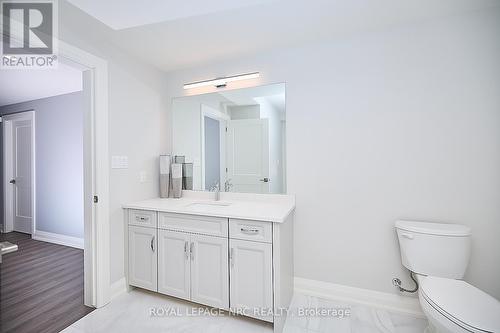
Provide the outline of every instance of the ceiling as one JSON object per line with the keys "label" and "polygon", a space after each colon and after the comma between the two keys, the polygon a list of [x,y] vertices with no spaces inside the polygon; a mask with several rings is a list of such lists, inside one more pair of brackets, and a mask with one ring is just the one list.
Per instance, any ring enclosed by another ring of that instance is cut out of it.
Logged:
{"label": "ceiling", "polygon": [[221,12],[233,9],[243,8],[254,5],[274,1],[272,0],[213,0],[209,1],[191,0],[185,0],[181,1],[173,0],[150,0],[134,1],[112,0],[101,1],[77,0],[68,0],[73,4],[113,29],[118,30],[150,24],[175,20],[204,15],[212,13]]}
{"label": "ceiling", "polygon": [[82,90],[82,72],[79,70],[59,62],[57,69],[29,70],[21,70],[8,69],[0,70],[0,106],[18,103],[69,93]]}
{"label": "ceiling", "polygon": [[500,5],[499,0],[306,0],[186,0],[182,1],[164,0],[127,1],[121,0],[68,0],[73,4],[110,27],[107,35],[113,44],[161,70],[168,71],[203,65],[249,55],[278,48],[293,46],[326,39],[332,39],[351,34],[382,29],[398,25],[409,24],[451,15],[458,15],[469,11],[480,10]]}

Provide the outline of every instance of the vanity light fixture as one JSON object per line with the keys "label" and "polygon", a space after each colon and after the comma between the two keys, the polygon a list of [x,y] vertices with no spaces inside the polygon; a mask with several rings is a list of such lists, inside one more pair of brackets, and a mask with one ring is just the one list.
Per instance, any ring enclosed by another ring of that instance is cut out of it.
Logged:
{"label": "vanity light fixture", "polygon": [[214,86],[218,88],[221,88],[226,86],[228,82],[232,82],[237,81],[257,78],[260,76],[259,72],[254,72],[252,73],[248,73],[237,75],[219,78],[208,80],[200,81],[184,84],[184,89],[189,89],[201,87],[206,86]]}

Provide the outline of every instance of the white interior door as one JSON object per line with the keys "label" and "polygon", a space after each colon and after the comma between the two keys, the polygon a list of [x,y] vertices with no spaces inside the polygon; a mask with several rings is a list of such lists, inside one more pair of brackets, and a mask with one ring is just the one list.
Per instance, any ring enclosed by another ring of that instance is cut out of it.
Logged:
{"label": "white interior door", "polygon": [[199,235],[191,235],[191,300],[198,303],[224,309],[229,309],[229,283],[228,260],[228,239],[223,238]]}
{"label": "white interior door", "polygon": [[272,311],[273,303],[272,272],[272,245],[268,243],[263,243],[250,241],[230,239],[230,288],[231,310],[236,312],[243,310],[247,310],[246,314],[252,317],[268,321],[273,321]]}
{"label": "white interior door", "polygon": [[269,193],[269,152],[269,132],[268,119],[245,119],[241,120],[232,120],[228,121],[227,143],[227,148],[226,152],[227,156],[227,177],[233,185],[231,191],[237,192],[256,193]]}
{"label": "white interior door", "polygon": [[189,300],[190,298],[190,267],[189,252],[190,234],[164,230],[158,230],[158,292]]}
{"label": "white interior door", "polygon": [[34,215],[34,130],[33,111],[4,116],[4,150],[5,210],[6,232],[15,231],[32,234],[32,230]]}

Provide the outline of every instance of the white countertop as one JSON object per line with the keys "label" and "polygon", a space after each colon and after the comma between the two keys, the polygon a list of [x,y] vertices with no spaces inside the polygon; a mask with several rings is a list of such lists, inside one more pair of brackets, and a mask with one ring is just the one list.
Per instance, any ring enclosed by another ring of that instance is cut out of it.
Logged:
{"label": "white countertop", "polygon": [[157,198],[126,204],[122,207],[128,209],[150,210],[155,211],[196,215],[222,217],[242,219],[266,221],[278,223],[283,223],[295,208],[295,197],[291,195],[257,194],[220,193],[220,199],[219,203],[230,204],[226,206],[197,206],[192,204],[201,203],[218,203],[213,200],[214,193],[207,192],[183,191],[183,197],[179,199],[169,198],[167,199]]}

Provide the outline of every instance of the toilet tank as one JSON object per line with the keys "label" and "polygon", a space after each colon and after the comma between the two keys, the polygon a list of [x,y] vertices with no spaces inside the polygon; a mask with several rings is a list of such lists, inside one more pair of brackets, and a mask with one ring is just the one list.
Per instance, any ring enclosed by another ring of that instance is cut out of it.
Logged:
{"label": "toilet tank", "polygon": [[464,275],[469,262],[471,245],[471,229],[467,226],[455,224],[436,223],[398,220],[395,224],[399,242],[402,264],[411,271],[420,274],[455,279],[461,279]]}

